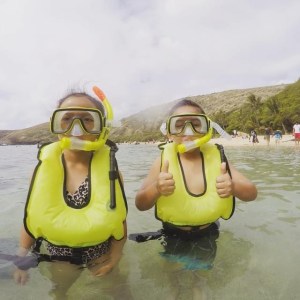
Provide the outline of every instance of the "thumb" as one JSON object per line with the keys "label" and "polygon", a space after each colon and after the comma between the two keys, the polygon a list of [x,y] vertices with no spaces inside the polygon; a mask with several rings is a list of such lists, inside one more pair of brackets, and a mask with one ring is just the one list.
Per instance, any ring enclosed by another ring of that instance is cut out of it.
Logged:
{"label": "thumb", "polygon": [[227,172],[226,166],[226,162],[222,162],[221,165],[221,175],[228,173]]}
{"label": "thumb", "polygon": [[169,161],[167,160],[166,159],[163,163],[161,170],[161,172],[168,173],[169,165]]}

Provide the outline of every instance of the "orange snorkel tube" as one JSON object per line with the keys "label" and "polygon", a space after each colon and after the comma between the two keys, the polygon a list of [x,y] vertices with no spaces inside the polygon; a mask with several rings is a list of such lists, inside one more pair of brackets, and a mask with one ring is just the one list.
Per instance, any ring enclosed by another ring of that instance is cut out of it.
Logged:
{"label": "orange snorkel tube", "polygon": [[95,86],[93,87],[93,91],[102,102],[105,108],[106,112],[106,117],[109,122],[112,122],[113,118],[113,111],[111,106],[106,96],[102,90],[99,87]]}

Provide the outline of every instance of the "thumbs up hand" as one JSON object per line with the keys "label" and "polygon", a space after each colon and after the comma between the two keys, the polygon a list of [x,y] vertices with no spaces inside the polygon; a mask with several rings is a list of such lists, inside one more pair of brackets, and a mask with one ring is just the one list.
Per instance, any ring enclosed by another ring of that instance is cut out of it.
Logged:
{"label": "thumbs up hand", "polygon": [[226,163],[224,162],[221,163],[221,169],[220,167],[221,174],[217,177],[216,182],[216,187],[218,195],[222,198],[225,198],[231,196],[233,193],[233,183],[231,178],[227,170],[226,169]]}
{"label": "thumbs up hand", "polygon": [[159,174],[156,186],[157,189],[160,194],[166,196],[170,195],[174,192],[175,188],[175,182],[172,174],[168,172],[169,167],[169,163],[167,160],[163,162],[163,165]]}

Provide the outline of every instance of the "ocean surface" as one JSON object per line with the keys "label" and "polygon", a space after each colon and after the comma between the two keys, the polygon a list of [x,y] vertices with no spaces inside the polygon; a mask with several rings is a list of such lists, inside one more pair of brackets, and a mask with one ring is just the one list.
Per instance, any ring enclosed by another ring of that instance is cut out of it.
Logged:
{"label": "ocean surface", "polygon": [[[251,299],[299,299],[300,291],[299,277],[300,263],[300,147],[245,147],[236,148],[232,147],[225,148],[228,160],[256,184],[258,189],[258,199],[248,203],[237,200],[235,213],[229,221],[220,220],[220,234],[216,242],[214,256],[208,265],[201,265],[197,259],[180,255],[175,259],[164,255],[164,246],[161,240],[156,240],[140,243],[128,240],[124,249],[124,254],[117,268],[107,276],[95,279],[86,268],[69,290],[65,299],[211,299],[233,300]],[[24,206],[31,175],[36,163],[37,150],[36,146],[1,146],[0,151],[0,253],[14,254],[17,248],[19,233],[22,222]],[[135,208],[134,199],[137,190],[148,172],[150,166],[159,153],[156,145],[143,145],[119,145],[117,156],[119,167],[123,175],[129,210],[128,215],[128,234],[133,233],[160,230],[160,222],[155,219],[153,209],[142,213]],[[55,299],[52,295],[54,285],[48,272],[49,263],[41,262],[37,268],[30,269],[30,281],[24,286],[17,286],[12,279],[13,264],[0,259],[0,299]]]}

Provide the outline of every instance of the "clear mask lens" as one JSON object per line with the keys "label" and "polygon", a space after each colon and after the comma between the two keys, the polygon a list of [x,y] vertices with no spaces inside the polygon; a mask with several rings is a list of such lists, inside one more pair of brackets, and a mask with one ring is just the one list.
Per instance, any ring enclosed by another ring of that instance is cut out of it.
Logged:
{"label": "clear mask lens", "polygon": [[170,117],[168,121],[168,133],[174,135],[204,135],[208,132],[209,126],[209,122],[206,116],[205,115],[197,114],[186,114],[184,115],[175,115]]}
{"label": "clear mask lens", "polygon": [[83,134],[82,131],[83,129],[86,133],[93,134],[99,134],[102,130],[104,121],[102,115],[100,111],[96,109],[89,109],[71,108],[66,109],[59,109],[55,110],[52,116],[51,121],[51,131],[56,134],[61,134],[66,133],[72,130],[72,136],[78,136]]}

